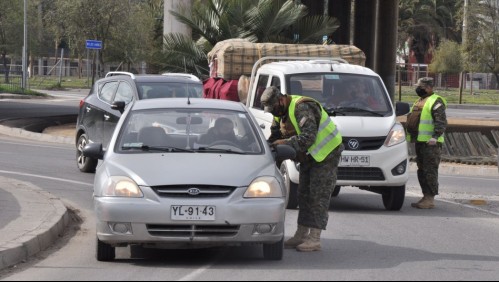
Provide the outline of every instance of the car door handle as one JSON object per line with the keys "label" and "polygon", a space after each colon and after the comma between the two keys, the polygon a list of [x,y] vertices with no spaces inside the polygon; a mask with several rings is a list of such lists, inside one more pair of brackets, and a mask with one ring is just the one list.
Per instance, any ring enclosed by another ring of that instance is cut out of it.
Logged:
{"label": "car door handle", "polygon": [[86,107],[86,111],[87,113],[91,111],[91,108],[90,107]]}
{"label": "car door handle", "polygon": [[262,123],[261,125],[260,123],[260,128],[265,129],[266,127],[264,123]]}
{"label": "car door handle", "polygon": [[104,115],[104,118],[106,121],[110,119],[110,116],[108,115]]}

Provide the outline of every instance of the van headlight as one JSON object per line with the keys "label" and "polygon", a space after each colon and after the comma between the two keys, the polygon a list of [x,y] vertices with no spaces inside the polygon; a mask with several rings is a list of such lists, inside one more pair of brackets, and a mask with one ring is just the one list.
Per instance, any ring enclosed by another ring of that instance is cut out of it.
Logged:
{"label": "van headlight", "polygon": [[122,176],[111,176],[107,182],[107,186],[103,191],[103,196],[110,197],[120,197],[139,198],[143,197],[143,193],[138,186],[133,180],[128,177]]}
{"label": "van headlight", "polygon": [[384,144],[385,146],[389,147],[402,143],[406,140],[405,130],[403,126],[399,123],[396,123],[392,128]]}
{"label": "van headlight", "polygon": [[246,198],[279,198],[284,197],[279,183],[276,178],[268,176],[264,177],[260,177],[256,179],[250,184],[245,193],[243,197]]}

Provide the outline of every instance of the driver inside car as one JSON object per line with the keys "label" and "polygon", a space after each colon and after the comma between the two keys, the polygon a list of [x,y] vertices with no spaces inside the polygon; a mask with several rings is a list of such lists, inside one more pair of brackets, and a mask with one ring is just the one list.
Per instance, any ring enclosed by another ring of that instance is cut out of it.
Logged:
{"label": "driver inside car", "polygon": [[225,141],[230,143],[237,144],[238,140],[235,134],[234,129],[234,125],[232,121],[228,118],[220,117],[215,122],[214,126],[208,129],[207,133],[200,136],[199,143],[208,145],[219,142],[221,143]]}

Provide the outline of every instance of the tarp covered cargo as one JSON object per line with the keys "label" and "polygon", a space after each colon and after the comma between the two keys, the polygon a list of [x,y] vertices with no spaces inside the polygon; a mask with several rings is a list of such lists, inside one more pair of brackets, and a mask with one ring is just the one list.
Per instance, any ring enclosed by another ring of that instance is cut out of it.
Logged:
{"label": "tarp covered cargo", "polygon": [[242,75],[250,76],[254,63],[259,59],[266,56],[284,56],[307,57],[338,57],[343,59],[352,64],[365,66],[365,53],[354,45],[329,45],[307,44],[291,44],[269,43],[253,43],[243,39],[228,39],[217,43],[214,47],[208,54],[208,60],[210,64],[210,77],[220,77],[229,80],[237,79]]}

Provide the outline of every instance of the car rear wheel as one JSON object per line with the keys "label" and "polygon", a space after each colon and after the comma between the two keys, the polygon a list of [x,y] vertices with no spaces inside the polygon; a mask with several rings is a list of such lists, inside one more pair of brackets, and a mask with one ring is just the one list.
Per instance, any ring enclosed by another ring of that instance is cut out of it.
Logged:
{"label": "car rear wheel", "polygon": [[82,134],[78,139],[76,147],[76,153],[77,165],[80,171],[83,172],[95,172],[95,170],[97,166],[98,161],[99,160],[90,158],[83,156],[83,149],[88,143],[88,138],[86,134]]}
{"label": "car rear wheel", "polygon": [[279,242],[268,244],[263,244],[263,250],[264,258],[267,260],[282,260],[284,249],[284,236]]}
{"label": "car rear wheel", "polygon": [[286,208],[289,209],[296,209],[298,206],[298,184],[291,181],[290,177],[285,164],[283,162],[280,167],[280,169],[282,176],[283,176],[286,187],[289,192],[288,196],[288,200]]}
{"label": "car rear wheel", "polygon": [[385,207],[387,210],[396,211],[400,210],[403,205],[405,197],[405,185],[401,186],[393,187],[386,187],[385,191],[382,194],[383,203]]}
{"label": "car rear wheel", "polygon": [[331,195],[333,197],[337,197],[339,195],[341,188],[341,186],[335,186]]}
{"label": "car rear wheel", "polygon": [[98,239],[97,238],[97,242],[96,259],[99,261],[110,261],[115,259],[115,248],[108,244],[104,243]]}

